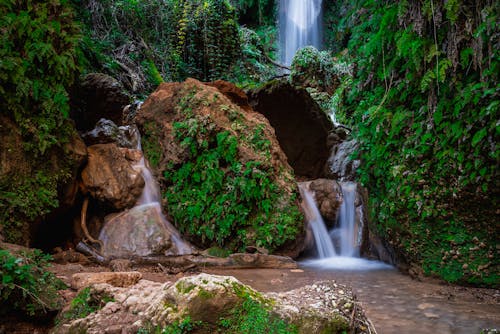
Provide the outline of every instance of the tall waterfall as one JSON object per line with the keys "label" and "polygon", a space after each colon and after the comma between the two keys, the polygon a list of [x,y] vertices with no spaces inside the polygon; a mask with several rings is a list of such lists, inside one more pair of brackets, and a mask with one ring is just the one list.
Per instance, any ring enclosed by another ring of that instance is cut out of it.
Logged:
{"label": "tall waterfall", "polygon": [[319,49],[321,47],[322,33],[322,0],[280,0],[279,7],[279,28],[281,59],[282,63],[286,65],[290,65],[297,50],[303,47],[310,45]]}
{"label": "tall waterfall", "polygon": [[332,241],[327,231],[325,224],[314,200],[313,195],[309,189],[303,184],[299,184],[299,188],[303,199],[302,207],[305,213],[306,219],[309,223],[314,236],[317,251],[320,258],[327,258],[335,256],[336,254]]}

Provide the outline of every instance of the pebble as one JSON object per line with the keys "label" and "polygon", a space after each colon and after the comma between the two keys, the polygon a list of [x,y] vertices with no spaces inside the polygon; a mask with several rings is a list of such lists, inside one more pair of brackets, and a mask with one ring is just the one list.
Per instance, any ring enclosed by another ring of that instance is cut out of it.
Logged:
{"label": "pebble", "polygon": [[438,319],[439,317],[440,316],[434,313],[429,312],[425,312],[424,314],[427,318],[434,319]]}

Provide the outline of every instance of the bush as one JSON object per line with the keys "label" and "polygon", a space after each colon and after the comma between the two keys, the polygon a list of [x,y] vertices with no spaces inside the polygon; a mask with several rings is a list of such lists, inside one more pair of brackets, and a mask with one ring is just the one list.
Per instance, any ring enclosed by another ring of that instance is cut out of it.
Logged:
{"label": "bush", "polygon": [[60,131],[62,126],[69,113],[67,87],[71,85],[78,72],[77,47],[79,39],[79,30],[74,21],[72,8],[66,0],[39,1],[35,0],[20,1],[14,0],[5,0],[0,3],[0,76],[0,100],[1,112],[13,119],[20,125],[23,136],[27,139],[25,148],[35,154],[43,154],[52,146],[62,141],[68,134]]}
{"label": "bush", "polygon": [[0,298],[2,302],[0,313],[10,312],[14,310],[19,310],[31,316],[36,315],[44,314],[48,312],[60,309],[62,305],[60,298],[57,293],[58,290],[65,288],[64,284],[52,273],[47,270],[48,262],[51,258],[37,250],[16,254],[12,254],[6,250],[0,250],[0,272],[2,279],[0,287]]}
{"label": "bush", "polygon": [[479,1],[472,7],[457,1],[382,2],[364,0],[351,7],[351,13],[338,25],[350,36],[347,60],[356,64],[357,70],[345,103],[346,114],[354,114],[363,163],[359,169],[361,180],[370,190],[372,199],[371,207],[379,232],[391,240],[404,259],[421,265],[426,273],[440,276],[448,281],[489,285],[498,284],[498,267],[495,263],[497,226],[493,223],[498,205],[498,124],[500,105],[498,86],[500,69],[498,39],[498,8],[486,1]]}

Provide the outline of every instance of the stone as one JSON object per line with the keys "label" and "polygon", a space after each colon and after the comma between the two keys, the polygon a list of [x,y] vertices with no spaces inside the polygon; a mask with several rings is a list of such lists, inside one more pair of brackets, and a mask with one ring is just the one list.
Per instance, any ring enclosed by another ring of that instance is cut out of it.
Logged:
{"label": "stone", "polygon": [[325,176],[325,166],[331,151],[327,145],[327,137],[332,128],[332,124],[326,115],[305,89],[295,87],[286,81],[272,81],[258,89],[249,92],[250,105],[257,111],[263,114],[269,121],[274,128],[280,145],[287,157],[289,162],[297,176],[313,179]]}
{"label": "stone", "polygon": [[142,274],[139,272],[100,272],[96,273],[77,273],[72,275],[71,287],[76,290],[79,290],[83,288],[91,285],[105,283],[111,285],[115,287],[129,287],[136,284],[142,277]]}
{"label": "stone", "polygon": [[[184,82],[176,83],[163,83],[148,98],[137,112],[136,121],[143,137],[143,147],[154,147],[154,160],[150,159],[154,176],[162,176],[169,165],[176,171],[192,160],[192,151],[176,137],[175,125],[186,120],[186,111],[190,114],[189,119],[204,129],[197,134],[198,143],[211,141],[218,133],[227,132],[238,139],[237,154],[238,161],[243,166],[250,162],[259,164],[258,170],[273,171],[268,174],[270,181],[274,183],[281,194],[280,201],[273,203],[274,208],[268,216],[277,217],[284,211],[298,204],[294,199],[298,194],[293,172],[269,122],[263,115],[245,106],[245,96],[235,87],[228,83],[205,84],[193,79],[188,79]],[[283,255],[297,256],[303,249],[304,228],[301,221],[294,220],[289,223],[295,225],[296,237],[273,252]],[[195,233],[190,233],[185,237],[196,246],[204,249],[214,246],[217,242],[199,236]],[[256,234],[249,225],[244,232],[241,227],[237,233],[245,233],[246,245],[255,245]],[[164,178],[158,177],[162,194],[169,192],[172,185],[166,182]],[[227,245],[234,245],[242,240],[232,230],[230,236],[225,241]],[[266,150],[262,149],[252,138],[256,137],[259,142],[265,142]],[[180,107],[186,103],[186,99],[191,102],[187,111]],[[231,178],[231,172],[224,168],[220,169]],[[259,209],[256,205],[251,214],[256,214]],[[165,211],[168,211],[168,202],[164,201]],[[152,152],[145,149],[146,156]],[[172,222],[178,226],[180,222]]]}
{"label": "stone", "polygon": [[82,137],[86,145],[91,146],[97,144],[101,144],[114,143],[123,148],[136,149],[138,148],[138,131],[136,127],[132,125],[122,126],[117,126],[113,121],[101,118],[97,123],[94,129],[83,134]]}
{"label": "stone", "polygon": [[81,173],[82,183],[85,190],[93,197],[109,205],[118,210],[129,208],[135,205],[143,190],[144,182],[141,172],[133,168],[134,163],[126,159],[125,154],[114,144],[99,144],[88,147],[88,163]]}
{"label": "stone", "polygon": [[[54,330],[53,333],[72,333],[76,332],[101,333],[108,329],[118,330],[117,323],[124,329],[134,328],[135,332],[142,327],[163,327],[176,321],[181,321],[189,316],[193,322],[203,321],[206,328],[218,328],[220,317],[227,317],[234,308],[240,305],[244,298],[250,298],[267,308],[274,314],[290,323],[296,325],[300,334],[348,332],[352,325],[353,332],[360,333],[374,332],[373,327],[364,314],[349,288],[336,284],[331,281],[319,282],[314,285],[282,293],[274,293],[262,294],[230,276],[202,274],[181,278],[176,282],[159,283],[141,280],[136,284],[128,287],[118,287],[107,284],[93,284],[90,290],[97,295],[107,295],[115,301],[107,303],[103,308],[92,313],[82,319],[72,320],[64,319],[64,314],[59,318],[64,320]],[[345,292],[341,295],[337,292],[341,289]],[[331,305],[337,305],[334,309]]]}
{"label": "stone", "polygon": [[73,88],[70,95],[71,111],[71,118],[75,120],[78,131],[87,131],[93,128],[101,118],[112,120],[115,124],[122,125],[122,114],[124,107],[130,103],[130,98],[125,92],[121,84],[116,80],[110,76],[102,73],[90,73],[77,85]]}
{"label": "stone", "polygon": [[101,252],[104,257],[111,259],[115,258],[127,259],[137,257],[145,257],[157,255],[164,255],[175,254],[178,252],[172,242],[172,231],[169,230],[158,203],[138,206],[106,219],[105,223],[98,238],[104,243]]}
{"label": "stone", "polygon": [[317,179],[310,182],[309,189],[314,192],[317,205],[323,218],[328,225],[332,228],[336,221],[339,209],[342,203],[342,191],[340,185],[335,180],[325,179]]}
{"label": "stone", "polygon": [[356,181],[356,171],[360,164],[360,160],[356,159],[352,160],[351,156],[359,149],[359,145],[355,139],[345,140],[333,146],[331,150],[331,154],[328,160],[328,164],[327,173],[329,177],[336,179],[340,181]]}
{"label": "stone", "polygon": [[252,254],[244,253],[236,253],[230,255],[229,258],[233,265],[239,268],[271,268],[292,269],[297,268],[296,262],[289,257],[268,255],[256,253]]}

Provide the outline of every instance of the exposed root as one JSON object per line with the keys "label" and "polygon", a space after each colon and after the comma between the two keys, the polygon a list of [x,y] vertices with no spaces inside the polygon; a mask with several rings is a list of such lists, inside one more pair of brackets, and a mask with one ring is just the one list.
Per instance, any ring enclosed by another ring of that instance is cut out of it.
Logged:
{"label": "exposed root", "polygon": [[82,207],[81,216],[81,227],[87,240],[93,243],[95,243],[99,244],[101,251],[103,247],[103,244],[101,240],[95,239],[91,236],[87,228],[86,223],[86,216],[88,205],[89,200],[87,196],[84,200]]}

